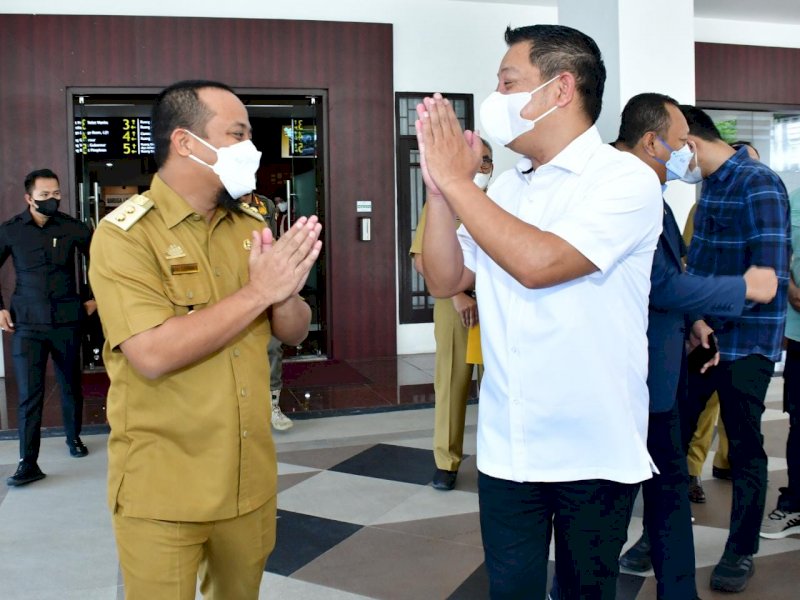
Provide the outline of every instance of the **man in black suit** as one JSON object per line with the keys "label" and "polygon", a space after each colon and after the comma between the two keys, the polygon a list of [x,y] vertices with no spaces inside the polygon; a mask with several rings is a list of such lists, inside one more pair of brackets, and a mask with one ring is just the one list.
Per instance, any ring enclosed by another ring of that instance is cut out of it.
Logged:
{"label": "man in black suit", "polygon": [[[682,259],[685,249],[680,231],[670,207],[664,202],[663,228],[654,257],[652,270],[648,328],[650,413],[647,446],[659,473],[643,484],[644,506],[644,533],[638,542],[620,558],[621,566],[637,571],[647,570],[652,562],[656,574],[659,600],[696,598],[694,553],[690,511],[688,501],[688,476],[685,452],[682,448],[677,398],[685,392],[687,362],[685,349],[686,329],[690,325],[689,347],[708,346],[709,327],[701,320],[692,318],[692,314],[739,315],[743,309],[746,300],[763,303],[771,301],[777,290],[777,278],[773,269],[753,266],[742,276],[699,277],[685,273]],[[637,156],[654,170],[665,189],[667,181],[678,180],[693,184],[700,181],[694,149],[688,141],[689,128],[675,100],[662,94],[646,93],[633,97],[624,108],[616,147]],[[704,365],[704,369],[719,360],[717,355]]]}
{"label": "man in black suit", "polygon": [[67,446],[72,457],[85,457],[89,451],[80,439],[83,401],[81,392],[79,354],[80,326],[83,317],[94,312],[96,305],[87,286],[79,285],[76,276],[76,260],[79,254],[88,257],[91,232],[85,224],[60,211],[61,190],[57,175],[49,169],[39,169],[28,174],[24,182],[26,207],[22,212],[0,225],[0,267],[11,256],[17,278],[9,311],[0,296],[0,330],[12,335],[12,356],[19,394],[18,422],[20,443],[20,460],[16,473],[6,480],[9,487],[25,485],[46,477],[38,466],[45,387],[45,373],[48,356],[52,356],[56,377],[60,388],[62,412]]}

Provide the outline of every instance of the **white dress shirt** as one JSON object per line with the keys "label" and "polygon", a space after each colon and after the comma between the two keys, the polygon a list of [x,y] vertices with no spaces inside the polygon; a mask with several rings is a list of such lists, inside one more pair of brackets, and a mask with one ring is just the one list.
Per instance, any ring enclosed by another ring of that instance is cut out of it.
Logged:
{"label": "white dress shirt", "polygon": [[478,437],[478,469],[493,477],[520,482],[549,482],[603,479],[626,483],[636,483],[651,477],[651,462],[646,447],[648,410],[647,371],[647,316],[652,260],[661,229],[663,208],[659,182],[654,172],[636,157],[603,144],[596,127],[589,128],[548,163],[527,174],[522,173],[532,165],[527,158],[501,175],[489,189],[489,196],[505,210],[520,219],[567,241],[600,270],[593,274],[544,289],[527,289],[501,268],[475,243],[463,225],[458,232],[466,267],[475,272],[485,373],[480,390]]}

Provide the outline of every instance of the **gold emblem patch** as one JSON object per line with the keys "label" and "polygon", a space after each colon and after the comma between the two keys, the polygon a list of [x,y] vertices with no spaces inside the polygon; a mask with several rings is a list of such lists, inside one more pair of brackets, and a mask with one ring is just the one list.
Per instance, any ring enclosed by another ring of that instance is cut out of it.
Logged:
{"label": "gold emblem patch", "polygon": [[171,244],[168,248],[165,254],[165,258],[169,260],[185,257],[186,255],[183,249],[179,245],[175,244]]}
{"label": "gold emblem patch", "polygon": [[243,248],[247,251],[250,251],[252,247],[252,240],[250,239],[245,239],[242,243]]}

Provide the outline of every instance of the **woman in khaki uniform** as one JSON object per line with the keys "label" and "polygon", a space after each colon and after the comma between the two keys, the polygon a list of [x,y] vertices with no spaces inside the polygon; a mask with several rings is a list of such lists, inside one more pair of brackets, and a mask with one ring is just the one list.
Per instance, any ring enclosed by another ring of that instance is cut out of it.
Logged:
{"label": "woman in khaki uniform", "polygon": [[[434,488],[444,491],[453,490],[462,458],[466,408],[472,380],[473,364],[467,362],[467,346],[470,329],[478,326],[477,303],[473,295],[460,293],[451,298],[436,299],[434,305],[434,333],[436,348],[434,385],[435,399],[435,418],[433,447],[436,469],[432,482]],[[426,207],[423,208],[410,252],[416,269],[424,278],[424,266],[422,242],[426,217]],[[486,190],[493,168],[491,146],[483,139],[484,149],[483,160],[479,172],[475,177],[476,185]],[[482,374],[482,366],[478,364],[478,382]],[[460,220],[456,219],[455,227],[460,226]]]}

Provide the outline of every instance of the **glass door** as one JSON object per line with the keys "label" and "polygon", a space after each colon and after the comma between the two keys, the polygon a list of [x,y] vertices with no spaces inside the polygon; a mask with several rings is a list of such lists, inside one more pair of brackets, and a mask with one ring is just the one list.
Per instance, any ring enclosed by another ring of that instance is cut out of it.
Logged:
{"label": "glass door", "polygon": [[[156,171],[150,121],[152,104],[157,92],[137,94],[135,90],[115,91],[104,90],[99,92],[73,93],[74,185],[78,217],[93,228],[108,213],[132,195],[147,190]],[[238,94],[247,107],[253,131],[253,141],[263,155],[257,178],[257,192],[267,196],[283,209],[278,216],[279,227],[284,229],[301,216],[316,214],[324,224],[326,203],[325,198],[322,122],[323,92],[310,94]],[[324,242],[322,252],[301,293],[311,307],[312,319],[309,336],[300,346],[284,348],[286,359],[309,359],[326,358],[329,354],[326,282],[326,251]],[[82,349],[84,371],[103,370],[102,352],[103,338],[99,320],[95,314],[87,328]],[[86,277],[85,267],[80,276]]]}
{"label": "glass door", "polygon": [[[151,136],[150,116],[153,94],[130,94],[122,96],[118,94],[93,93],[73,95],[73,117],[74,189],[76,193],[78,218],[94,229],[103,217],[129,197],[149,187],[152,176],[157,170],[153,157],[154,147]],[[99,319],[96,313],[90,317],[84,332],[82,344],[82,365],[85,372],[103,370],[102,347],[104,340]],[[81,266],[81,278],[88,279],[85,261]]]}
{"label": "glass door", "polygon": [[[256,191],[270,198],[277,206],[279,235],[301,216],[317,215],[323,224],[323,239],[325,235],[325,190],[323,140],[323,94],[306,95],[240,95],[246,105],[253,130],[253,141],[262,153],[261,165],[258,173]],[[328,358],[329,352],[326,281],[327,252],[324,238],[322,251],[300,294],[311,308],[312,316],[309,334],[305,341],[296,347],[284,347],[284,357],[289,360]]]}

